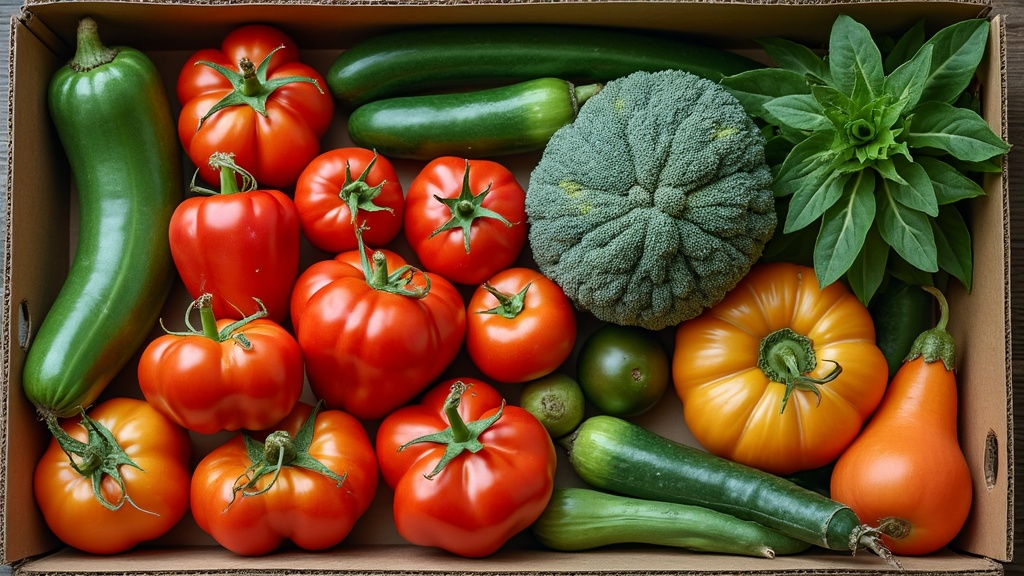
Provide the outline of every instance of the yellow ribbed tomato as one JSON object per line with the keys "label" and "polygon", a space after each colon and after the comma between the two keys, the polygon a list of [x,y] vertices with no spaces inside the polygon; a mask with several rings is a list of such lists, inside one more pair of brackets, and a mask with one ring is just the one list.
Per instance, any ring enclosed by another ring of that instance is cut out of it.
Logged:
{"label": "yellow ribbed tomato", "polygon": [[883,396],[889,375],[885,358],[876,344],[874,326],[867,308],[842,284],[834,283],[821,290],[812,268],[786,263],[758,264],[720,303],[677,327],[673,358],[673,382],[683,405],[684,418],[695,439],[711,453],[780,475],[821,467],[833,461],[854,439]]}

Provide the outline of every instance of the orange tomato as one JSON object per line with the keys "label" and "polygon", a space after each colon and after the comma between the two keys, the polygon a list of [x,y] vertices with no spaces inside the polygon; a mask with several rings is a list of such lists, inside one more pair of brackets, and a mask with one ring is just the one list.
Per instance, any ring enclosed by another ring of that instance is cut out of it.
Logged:
{"label": "orange tomato", "polygon": [[709,452],[778,475],[821,467],[833,461],[855,438],[882,398],[889,374],[885,358],[876,344],[872,319],[866,307],[842,284],[835,283],[821,289],[812,268],[786,263],[758,264],[720,303],[677,327],[673,358],[673,382],[683,405],[685,420],[695,439]]}

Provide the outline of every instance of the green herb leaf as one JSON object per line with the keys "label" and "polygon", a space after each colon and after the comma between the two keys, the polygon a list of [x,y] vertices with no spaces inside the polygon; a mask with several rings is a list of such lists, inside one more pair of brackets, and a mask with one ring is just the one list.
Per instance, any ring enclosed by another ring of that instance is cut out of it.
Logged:
{"label": "green herb leaf", "polygon": [[925,168],[900,156],[893,158],[893,165],[903,182],[895,182],[891,189],[894,199],[901,204],[910,208],[921,211],[930,216],[935,217],[939,212],[939,207],[932,182]]}
{"label": "green herb leaf", "polygon": [[910,264],[925,272],[934,272],[938,270],[936,247],[929,218],[924,213],[905,206],[896,201],[892,188],[896,184],[883,179],[878,189],[876,218],[881,236],[894,250]]}
{"label": "green herb leaf", "polygon": [[940,159],[929,156],[919,155],[916,159],[917,164],[923,168],[931,181],[934,194],[938,205],[951,204],[960,200],[981,196],[985,194],[984,189],[975,181]]}
{"label": "green herb leaf", "polygon": [[932,50],[932,46],[925,46],[910,60],[901,65],[885,78],[883,90],[898,103],[897,109],[897,116],[917,105],[920,101],[926,79],[930,71]]}
{"label": "green herb leaf", "polygon": [[855,101],[862,102],[873,100],[883,92],[884,72],[880,52],[869,31],[865,26],[847,15],[839,15],[834,23],[831,32],[827,58],[833,86],[852,97]]}
{"label": "green herb leaf", "polygon": [[872,222],[875,211],[875,172],[871,170],[863,170],[855,174],[849,174],[835,182],[842,182],[841,198],[825,212],[815,247],[814,256],[814,267],[820,286],[824,287],[840,279],[851,267],[860,251]]}
{"label": "green herb leaf", "polygon": [[769,56],[781,68],[798,74],[802,77],[808,75],[817,80],[826,80],[830,72],[824,59],[805,45],[782,38],[766,38],[757,41]]}
{"label": "green herb leaf", "polygon": [[954,206],[946,205],[941,208],[937,217],[932,222],[932,230],[936,241],[939,268],[947,272],[956,278],[970,291],[972,286],[973,263],[970,231],[959,210]]}
{"label": "green herb leaf", "polygon": [[832,147],[835,137],[834,132],[818,132],[794,146],[780,168],[773,182],[773,193],[777,196],[786,196],[791,195],[804,186],[808,179],[817,180],[821,177],[822,173],[830,169],[834,158]]}
{"label": "green herb leaf", "polygon": [[842,195],[845,185],[851,178],[851,174],[827,169],[816,174],[814,179],[808,179],[802,187],[793,194],[783,231],[787,233],[804,228],[814,222],[838,201]]}
{"label": "green herb leaf", "polygon": [[846,275],[847,280],[852,290],[859,300],[867,306],[885,279],[888,257],[891,250],[878,231],[877,225],[873,224],[869,229],[860,251]]}
{"label": "green herb leaf", "polygon": [[922,101],[953,102],[968,85],[973,77],[984,55],[987,45],[990,23],[984,19],[972,19],[953,24],[937,32],[924,44],[932,46],[933,50],[930,73],[924,85]]}
{"label": "green herb leaf", "polygon": [[936,274],[923,271],[910,264],[895,252],[890,252],[887,263],[887,271],[890,276],[908,284],[921,285],[931,285],[936,286],[935,278]]}
{"label": "green herb leaf", "polygon": [[918,52],[925,42],[925,37],[924,20],[919,20],[914,26],[905,32],[895,44],[892,49],[886,56],[884,62],[884,68],[886,73],[890,73],[904,63],[910,60]]}
{"label": "green herb leaf", "polygon": [[814,97],[808,94],[796,94],[776,98],[766,102],[763,105],[767,112],[780,122],[794,129],[810,131],[828,130],[833,126],[831,121],[824,114],[821,106]]}
{"label": "green herb leaf", "polygon": [[764,108],[765,103],[779,97],[796,94],[809,94],[806,77],[790,70],[771,68],[763,68],[743,72],[735,75],[723,78],[720,83],[741,103],[748,114],[767,121],[772,124],[777,124],[776,120],[769,115]]}
{"label": "green herb leaf", "polygon": [[1009,145],[996,135],[985,121],[973,111],[957,107],[941,102],[925,102],[913,110],[905,142],[913,148],[933,148],[948,153],[961,160],[970,161],[982,161],[1003,154],[1009,149]]}

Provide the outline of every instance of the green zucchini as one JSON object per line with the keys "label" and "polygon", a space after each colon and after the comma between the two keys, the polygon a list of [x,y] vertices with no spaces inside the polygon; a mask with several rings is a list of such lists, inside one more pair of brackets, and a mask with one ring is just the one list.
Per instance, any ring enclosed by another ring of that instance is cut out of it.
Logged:
{"label": "green zucchini", "polygon": [[576,551],[617,544],[646,544],[676,547],[701,552],[711,552],[770,558],[780,555],[796,554],[809,548],[810,544],[781,534],[758,524],[702,507],[632,498],[583,488],[559,488],[554,491],[547,507],[531,527],[531,531],[542,545],[561,551]]}
{"label": "green zucchini", "polygon": [[167,93],[155,65],[143,53],[127,47],[106,47],[101,43],[94,19],[82,18],[77,29],[77,50],[72,60],[52,76],[48,93],[48,109],[69,163],[79,201],[79,234],[74,258],[62,288],[31,341],[21,379],[25,394],[46,418],[70,416],[89,406],[136,352],[155,325],[175,274],[168,243],[168,226],[172,212],[182,197],[181,153]]}
{"label": "green zucchini", "polygon": [[466,158],[479,158],[541,150],[556,130],[574,120],[583,102],[600,89],[600,85],[576,86],[558,78],[539,78],[510,85],[481,90],[443,94],[399,97],[369,102],[353,111],[348,120],[349,135],[357,146],[374,149],[385,157],[426,160],[453,154]]}
{"label": "green zucchini", "polygon": [[758,523],[786,535],[827,549],[852,551],[866,547],[891,562],[896,562],[881,542],[881,529],[889,536],[899,537],[906,524],[893,521],[877,528],[865,526],[849,507],[780,477],[711,454],[705,451],[669,440],[633,423],[611,416],[601,415],[588,418],[565,442],[572,467],[583,480],[594,487],[636,498],[699,506]]}
{"label": "green zucchini", "polygon": [[376,35],[344,51],[329,68],[326,81],[332,93],[341,103],[354,107],[373,100],[448,86],[489,83],[497,85],[544,77],[558,77],[581,83],[605,82],[642,70],[651,72],[667,69],[681,69],[717,82],[723,77],[764,66],[755,61],[728,51],[668,37],[634,31],[560,25],[494,24],[420,27]]}

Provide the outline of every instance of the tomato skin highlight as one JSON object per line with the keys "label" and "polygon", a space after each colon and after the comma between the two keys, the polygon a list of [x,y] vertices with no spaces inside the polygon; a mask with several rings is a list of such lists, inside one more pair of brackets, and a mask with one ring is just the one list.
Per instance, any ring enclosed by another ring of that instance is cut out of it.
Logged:
{"label": "tomato skin highlight", "polygon": [[[889,377],[885,357],[876,345],[873,321],[865,306],[842,284],[835,283],[821,290],[812,268],[785,263],[758,264],[719,304],[677,327],[672,371],[675,388],[683,404],[684,418],[695,439],[712,454],[780,475],[818,468],[832,462],[856,437],[881,400]],[[787,329],[814,352],[806,357],[817,362],[798,378],[803,382],[832,380],[813,386],[821,395],[820,399],[809,389],[794,388],[785,405],[786,385],[769,377],[759,365],[762,345],[770,335],[784,335]]]}
{"label": "tomato skin highlight", "polygon": [[[383,420],[377,432],[376,449],[383,479],[394,491],[394,515],[396,527],[403,538],[416,545],[437,547],[464,557],[483,557],[495,553],[511,538],[536,520],[549,502],[553,489],[556,460],[555,448],[546,429],[532,414],[516,406],[504,404],[501,395],[491,386],[479,380],[463,378],[444,381],[428,391],[421,403],[400,408]],[[492,417],[501,409],[501,416],[477,437],[483,448],[476,452],[463,451],[430,479],[425,476],[432,473],[445,452],[445,445],[429,442],[406,444],[415,439],[444,430],[450,425],[444,411],[445,402],[456,381],[469,385],[457,407],[458,414],[467,423]]]}
{"label": "tomato skin highlight", "polygon": [[498,273],[487,281],[487,285],[509,297],[515,296],[528,286],[521,302],[521,309],[511,318],[487,311],[502,307],[499,299],[482,285],[473,292],[467,307],[466,347],[471,360],[488,378],[507,383],[523,383],[552,373],[568,359],[574,348],[577,332],[574,307],[559,286],[535,270],[524,268],[509,268]]}
{"label": "tomato skin highlight", "polygon": [[[455,284],[472,285],[479,284],[515,263],[526,244],[527,232],[524,190],[510,170],[497,162],[443,155],[427,163],[408,186],[403,228],[406,238],[426,271],[436,272]],[[470,218],[468,246],[465,230],[459,226],[440,231],[459,209],[450,207],[441,200],[453,201],[463,194],[478,196],[486,194]],[[505,221],[493,216],[480,215],[480,208],[501,216]]]}
{"label": "tomato skin highlight", "polygon": [[[362,236],[369,246],[382,247],[391,242],[401,230],[405,209],[405,197],[394,167],[387,159],[365,148],[345,147],[325,152],[316,157],[301,173],[295,187],[294,201],[299,215],[303,235],[317,248],[332,254],[356,249],[358,245],[354,230],[357,226],[366,226]],[[352,194],[361,199],[357,204],[355,219],[352,208],[347,200]],[[372,208],[363,204],[372,195]],[[376,196],[372,190],[377,187]]]}
{"label": "tomato skin highlight", "polygon": [[[68,457],[53,438],[37,465],[34,476],[35,499],[50,529],[65,544],[88,553],[108,555],[127,551],[139,544],[162,536],[177,524],[189,509],[190,454],[191,446],[187,432],[140,399],[113,398],[96,405],[88,411],[89,416],[108,429],[126,453],[142,470],[126,465],[119,466],[128,495],[141,510],[126,502],[117,510],[108,510],[96,500],[90,478],[84,477],[72,468]],[[60,422],[61,428],[77,440],[86,442],[87,432],[73,416]],[[113,478],[105,475],[102,482],[103,494],[108,501],[118,501],[122,492]]]}
{"label": "tomato skin highlight", "polygon": [[[240,433],[211,452],[197,465],[191,481],[191,508],[197,524],[225,548],[239,555],[254,556],[268,554],[280,548],[286,539],[305,550],[321,550],[337,545],[347,537],[355,523],[367,510],[374,497],[378,482],[378,470],[372,445],[362,424],[350,415],[336,410],[322,410],[317,414],[309,454],[333,472],[345,477],[340,485],[333,479],[310,470],[293,466],[283,467],[275,483],[268,491],[258,495],[233,497],[232,488],[252,463]],[[308,404],[300,403],[274,430],[287,430],[294,437],[313,409]],[[265,476],[259,481],[258,488],[265,488],[272,478]]]}

